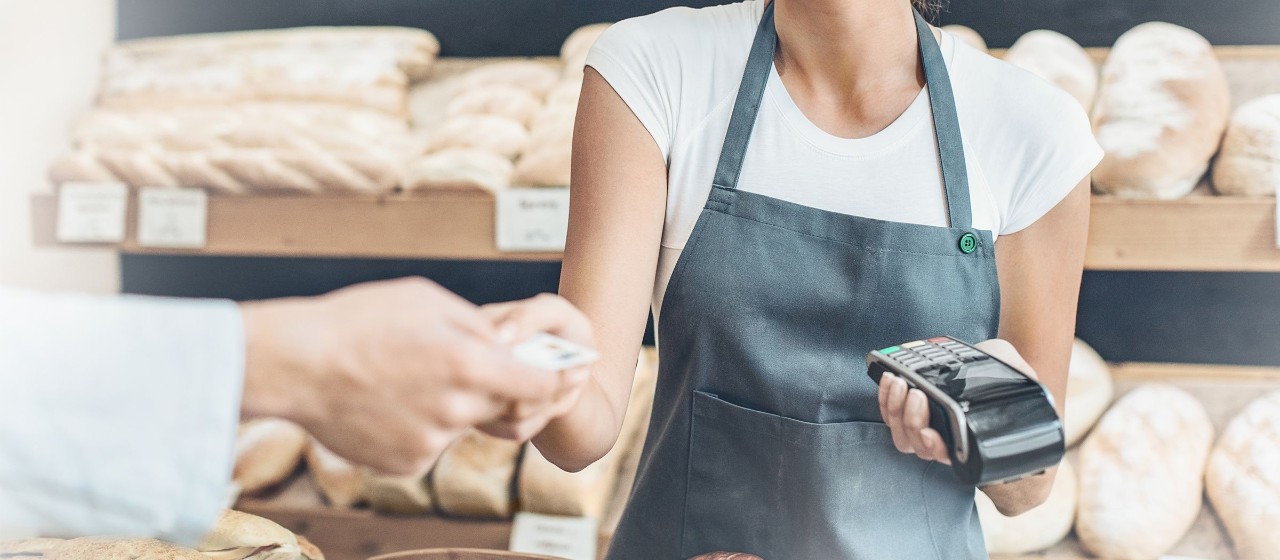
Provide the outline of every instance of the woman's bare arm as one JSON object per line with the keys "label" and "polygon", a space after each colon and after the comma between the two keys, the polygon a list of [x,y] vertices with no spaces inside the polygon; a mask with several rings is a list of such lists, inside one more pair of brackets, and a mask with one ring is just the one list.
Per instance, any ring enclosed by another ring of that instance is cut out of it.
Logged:
{"label": "woman's bare arm", "polygon": [[657,143],[612,87],[594,69],[587,67],[574,133],[570,220],[559,293],[581,309],[592,322],[601,360],[591,367],[591,378],[575,410],[549,424],[533,441],[544,456],[564,470],[579,471],[600,458],[615,444],[626,409],[653,290],[665,213],[667,174],[665,162]]}

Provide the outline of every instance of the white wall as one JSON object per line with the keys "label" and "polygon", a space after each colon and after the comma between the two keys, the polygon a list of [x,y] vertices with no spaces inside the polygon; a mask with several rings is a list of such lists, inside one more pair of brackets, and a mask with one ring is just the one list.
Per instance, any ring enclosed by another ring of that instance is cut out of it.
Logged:
{"label": "white wall", "polygon": [[32,246],[29,195],[34,192],[51,190],[45,171],[49,162],[68,147],[66,131],[71,118],[89,105],[95,89],[101,51],[115,38],[115,0],[0,0],[0,284],[41,289],[110,292],[119,290],[115,254],[100,250],[37,249]]}

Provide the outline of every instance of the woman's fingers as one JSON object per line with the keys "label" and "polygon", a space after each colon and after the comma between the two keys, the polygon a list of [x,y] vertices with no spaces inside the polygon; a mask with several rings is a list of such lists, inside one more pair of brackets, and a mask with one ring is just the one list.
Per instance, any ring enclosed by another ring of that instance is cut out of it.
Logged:
{"label": "woman's fingers", "polygon": [[915,452],[923,458],[928,458],[923,456],[928,450],[922,434],[924,429],[928,428],[928,406],[927,399],[919,389],[911,389],[906,398],[906,403],[903,415],[903,428]]}
{"label": "woman's fingers", "polygon": [[881,409],[882,415],[891,432],[895,448],[904,453],[913,453],[914,449],[902,426],[902,417],[907,395],[907,387],[906,382],[895,376],[886,373],[882,378],[882,388]]}
{"label": "woman's fingers", "polygon": [[949,466],[951,463],[947,447],[945,443],[938,432],[931,428],[925,428],[922,432],[922,437],[929,451],[929,460],[933,460]]}

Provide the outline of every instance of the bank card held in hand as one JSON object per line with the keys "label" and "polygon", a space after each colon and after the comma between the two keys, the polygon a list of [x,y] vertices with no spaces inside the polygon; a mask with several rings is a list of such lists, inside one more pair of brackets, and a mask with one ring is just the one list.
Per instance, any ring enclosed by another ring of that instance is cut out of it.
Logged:
{"label": "bank card held in hand", "polygon": [[519,360],[529,365],[550,371],[559,371],[588,365],[598,360],[599,356],[595,350],[546,333],[540,333],[513,347],[513,354]]}

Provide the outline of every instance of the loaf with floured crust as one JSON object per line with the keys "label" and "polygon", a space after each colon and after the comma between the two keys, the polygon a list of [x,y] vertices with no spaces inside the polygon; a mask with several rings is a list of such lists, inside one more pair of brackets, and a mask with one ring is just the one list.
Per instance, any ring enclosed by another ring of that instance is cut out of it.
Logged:
{"label": "loaf with floured crust", "polygon": [[1205,477],[1208,496],[1228,532],[1240,558],[1254,560],[1280,559],[1280,447],[1280,390],[1268,394],[1252,402],[1229,423],[1211,454]]}
{"label": "loaf with floured crust", "polygon": [[1280,94],[1272,94],[1249,101],[1235,111],[1226,132],[1221,150],[1214,164],[1213,185],[1218,194],[1250,196],[1275,196],[1280,186]]}
{"label": "loaf with floured crust", "polygon": [[1227,79],[1208,41],[1194,31],[1167,23],[1153,22],[1137,26],[1119,37],[1103,67],[1101,84],[1093,110],[1095,134],[1106,155],[1093,174],[1093,185],[1096,192],[1134,198],[1174,199],[1186,195],[1200,182],[1218,148],[1227,124],[1231,105]]}
{"label": "loaf with floured crust", "polygon": [[1168,384],[1148,384],[1135,389],[1120,399],[1101,419],[1083,444],[1078,460],[1080,491],[1076,529],[1081,544],[1100,557],[1127,560],[1153,559],[1173,548],[1192,525],[1201,510],[1205,467],[1214,432],[1213,426],[1204,408],[1193,396]]}
{"label": "loaf with floured crust", "polygon": [[1110,404],[1114,394],[1114,385],[1108,364],[1089,346],[1083,340],[1075,339],[1073,346],[1068,371],[1067,396],[1065,404],[1064,425],[1066,445],[1070,447],[1081,441],[1102,415]]}
{"label": "loaf with floured crust", "polygon": [[508,188],[511,184],[514,168],[512,162],[507,158],[487,151],[468,148],[455,148],[433,153],[413,161],[407,167],[401,187],[408,192],[447,190],[481,190],[494,192]]}
{"label": "loaf with floured crust", "polygon": [[514,497],[512,493],[512,486],[522,445],[520,442],[501,439],[473,430],[454,443],[438,460],[429,479],[438,508],[442,513],[459,516],[504,519],[512,516]]}
{"label": "loaf with floured crust", "polygon": [[245,494],[252,494],[281,483],[295,471],[301,462],[308,436],[300,426],[286,420],[275,418],[262,418],[241,423],[235,445],[235,464],[233,472],[233,480]]}
{"label": "loaf with floured crust", "polygon": [[1065,35],[1054,31],[1041,29],[1029,32],[1020,37],[1006,52],[1004,60],[1028,71],[1068,92],[1087,110],[1092,106],[1098,88],[1098,69],[1093,60],[1079,44]]}

